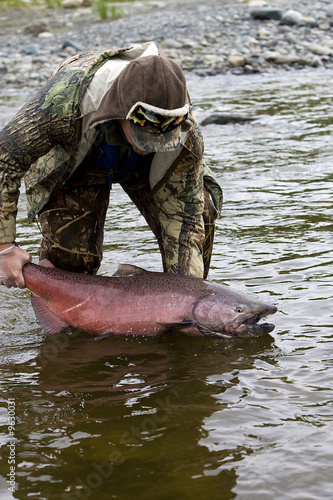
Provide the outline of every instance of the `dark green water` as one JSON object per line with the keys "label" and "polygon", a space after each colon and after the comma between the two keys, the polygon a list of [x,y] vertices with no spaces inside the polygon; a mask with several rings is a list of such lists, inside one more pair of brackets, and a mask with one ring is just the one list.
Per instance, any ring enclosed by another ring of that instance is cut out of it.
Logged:
{"label": "dark green water", "polygon": [[[45,338],[32,312],[28,291],[0,289],[0,384],[2,401],[0,411],[0,499],[68,499],[171,500],[175,499],[316,500],[330,498],[333,484],[333,308],[332,304],[333,246],[332,100],[333,72],[316,70],[264,76],[199,78],[189,75],[189,86],[199,121],[214,112],[248,115],[256,120],[248,124],[204,127],[206,158],[224,188],[225,206],[219,222],[210,278],[277,304],[279,310],[274,319],[277,328],[271,334],[260,338],[225,342],[174,335],[161,338],[111,338],[98,342],[87,342],[89,336],[72,330],[71,335]],[[130,262],[152,270],[160,270],[160,258],[153,237],[120,188],[113,190],[105,241],[105,260],[100,273],[112,274],[116,262]],[[1,127],[32,92],[28,90],[0,91],[0,122]],[[25,202],[23,193],[19,216],[18,240],[35,258],[39,235],[36,227],[26,225]],[[8,491],[11,468],[15,473],[15,493]]]}

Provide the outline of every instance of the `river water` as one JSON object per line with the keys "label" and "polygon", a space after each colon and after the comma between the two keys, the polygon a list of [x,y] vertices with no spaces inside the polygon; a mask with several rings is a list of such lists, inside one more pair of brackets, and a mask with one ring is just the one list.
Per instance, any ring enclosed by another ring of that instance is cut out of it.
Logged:
{"label": "river water", "polygon": [[[198,121],[215,112],[253,117],[250,123],[203,127],[206,158],[224,188],[225,206],[218,225],[210,278],[274,303],[279,308],[274,317],[275,331],[261,338],[225,341],[174,334],[161,338],[114,337],[98,342],[87,342],[89,336],[75,331],[46,339],[33,314],[28,291],[0,289],[0,380],[2,404],[0,410],[1,473],[0,499],[30,499],[169,500],[174,499],[317,500],[330,498],[333,485],[333,308],[332,304],[333,244],[332,103],[333,72],[315,69],[254,76],[187,77]],[[105,241],[105,259],[100,272],[111,275],[117,262],[128,262],[153,270],[161,270],[158,248],[143,220],[117,185],[113,190]],[[1,89],[0,94],[0,118],[2,127],[31,93],[32,89]],[[18,241],[36,258],[39,229],[26,223],[25,200],[22,193],[19,214]],[[9,492],[10,478],[16,481],[15,493]]]}

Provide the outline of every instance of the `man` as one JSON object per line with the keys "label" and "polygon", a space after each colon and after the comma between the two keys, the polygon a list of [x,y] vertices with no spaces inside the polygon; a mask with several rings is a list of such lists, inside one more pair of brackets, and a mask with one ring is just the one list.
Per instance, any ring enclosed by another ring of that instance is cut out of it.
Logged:
{"label": "man", "polygon": [[176,63],[159,55],[155,44],[151,42],[133,48],[107,51],[101,54],[83,54],[66,61],[54,72],[41,90],[33,96],[0,133],[0,282],[8,286],[25,287],[22,266],[31,260],[31,256],[15,244],[15,223],[20,184],[24,175],[27,196],[29,221],[39,220],[42,233],[40,258],[48,258],[56,267],[79,272],[96,273],[102,259],[103,230],[112,184],[119,183],[142,213],[157,239],[162,257],[164,271],[201,277],[207,277],[212,250],[215,220],[222,204],[222,191],[203,160],[203,145],[200,131],[192,112],[184,74]]}

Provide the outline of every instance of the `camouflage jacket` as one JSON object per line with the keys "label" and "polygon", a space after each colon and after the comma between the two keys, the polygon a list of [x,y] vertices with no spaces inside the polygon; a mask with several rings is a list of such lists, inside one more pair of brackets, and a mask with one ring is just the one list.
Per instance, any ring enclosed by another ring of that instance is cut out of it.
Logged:
{"label": "camouflage jacket", "polygon": [[[96,130],[89,128],[89,122],[103,96],[122,69],[134,58],[157,52],[156,44],[150,42],[131,49],[113,49],[100,54],[90,53],[76,56],[66,61],[55,70],[45,84],[26,104],[3,129],[0,134],[0,243],[14,242],[16,235],[16,216],[20,185],[23,177],[25,181],[28,207],[28,218],[31,222],[47,202],[52,192],[64,183],[79,165],[88,152],[96,137]],[[186,235],[186,241],[181,250],[186,253],[187,273],[202,277],[202,244],[204,237],[203,211],[204,201],[203,192],[204,178],[218,212],[221,206],[221,190],[203,161],[203,146],[199,127],[195,126],[187,138],[181,152],[176,154],[156,153],[152,163],[150,180],[156,202],[159,208],[165,253],[168,257],[168,267],[171,271],[178,259],[181,235]],[[111,63],[114,72],[108,71]]]}

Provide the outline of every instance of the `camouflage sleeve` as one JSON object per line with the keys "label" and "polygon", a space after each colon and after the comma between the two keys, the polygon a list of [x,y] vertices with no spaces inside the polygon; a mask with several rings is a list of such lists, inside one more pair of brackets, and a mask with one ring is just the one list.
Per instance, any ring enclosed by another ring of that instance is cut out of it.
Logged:
{"label": "camouflage sleeve", "polygon": [[15,238],[15,224],[20,185],[22,178],[36,160],[44,155],[57,143],[69,143],[74,132],[73,119],[71,114],[60,119],[50,112],[50,107],[47,102],[47,86],[45,86],[21,109],[0,133],[0,243],[13,242]]}
{"label": "camouflage sleeve", "polygon": [[[5,130],[0,134],[0,243],[13,242],[16,236],[15,229],[15,224],[17,209],[17,205],[22,177],[32,164],[40,157],[44,155],[51,149],[54,144],[56,139],[52,137],[49,132],[49,128],[46,123],[42,123],[33,115],[32,110],[27,109],[21,111],[7,126]],[[71,128],[67,126],[67,138],[71,136]],[[69,123],[62,122],[62,129],[63,131]]]}
{"label": "camouflage sleeve", "polygon": [[62,150],[69,151],[75,131],[75,121],[78,115],[80,101],[86,89],[98,68],[107,60],[122,51],[115,49],[100,54],[88,53],[75,56],[63,62],[54,72],[42,88],[33,96],[0,133],[0,243],[11,242],[15,240],[15,223],[20,184],[23,176],[38,159],[44,156],[55,146],[61,146]]}
{"label": "camouflage sleeve", "polygon": [[204,208],[202,142],[201,136],[197,126],[190,138],[192,152],[185,148],[176,161],[176,165],[168,179],[159,187],[155,194],[155,201],[159,209],[162,241],[165,257],[166,271],[174,273],[203,277],[204,270],[203,261],[203,244],[205,237],[205,231],[203,217]]}

